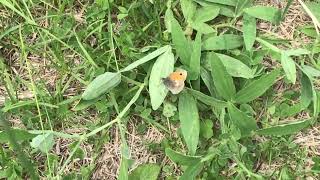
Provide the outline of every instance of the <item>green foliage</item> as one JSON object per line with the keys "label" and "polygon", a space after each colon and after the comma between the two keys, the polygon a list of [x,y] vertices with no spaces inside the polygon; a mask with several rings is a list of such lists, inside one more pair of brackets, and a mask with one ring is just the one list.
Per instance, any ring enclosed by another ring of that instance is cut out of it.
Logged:
{"label": "green foliage", "polygon": [[[108,146],[121,147],[121,152],[111,155],[116,159],[118,169],[111,168],[112,178],[123,179],[223,179],[294,179],[311,176],[316,179],[319,174],[320,160],[295,141],[295,134],[306,129],[317,127],[320,108],[320,97],[319,86],[320,68],[319,57],[320,49],[318,32],[315,28],[319,22],[319,2],[299,2],[313,21],[295,29],[291,40],[277,38],[277,33],[283,29],[276,28],[286,17],[293,1],[289,0],[282,9],[271,6],[262,6],[251,0],[224,0],[136,1],[132,2],[107,0],[85,1],[8,1],[0,0],[0,26],[3,30],[0,34],[0,128],[0,179],[93,179],[109,163],[100,160]],[[185,69],[188,73],[184,90],[178,94],[170,93],[162,80],[177,68]],[[149,155],[162,164],[140,163],[140,149],[147,150]],[[272,24],[270,31],[261,30],[261,25],[265,20]],[[275,163],[282,164],[276,169],[259,169],[262,163],[264,168]],[[315,161],[311,169],[305,168],[311,157]]]}

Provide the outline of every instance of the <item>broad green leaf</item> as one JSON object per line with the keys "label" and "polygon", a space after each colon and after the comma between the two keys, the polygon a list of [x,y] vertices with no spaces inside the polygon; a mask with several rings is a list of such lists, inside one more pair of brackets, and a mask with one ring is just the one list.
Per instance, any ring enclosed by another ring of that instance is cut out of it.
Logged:
{"label": "broad green leaf", "polygon": [[200,0],[193,0],[202,6],[203,7],[209,7],[207,6],[213,7],[220,8],[219,14],[229,17],[235,17],[235,8],[231,6],[215,3],[201,0]]}
{"label": "broad green leaf", "polygon": [[308,77],[308,76],[303,73],[302,72],[301,81],[301,104],[303,108],[307,108],[310,104],[312,100],[313,96],[313,86],[311,81]]}
{"label": "broad green leaf", "polygon": [[281,70],[277,69],[275,70],[274,70],[270,73],[262,76],[258,79],[253,81],[246,86],[237,93],[235,98],[236,102],[241,103],[246,103],[251,101],[257,98],[266,92],[276,81],[280,73],[280,71]]}
{"label": "broad green leaf", "polygon": [[251,49],[254,44],[256,36],[256,18],[253,17],[245,13],[244,12],[243,19],[243,33],[244,43],[247,50],[251,50]]}
{"label": "broad green leaf", "polygon": [[176,111],[177,111],[177,110],[176,106],[171,103],[167,102],[164,102],[163,113],[164,116],[168,118],[174,116]]}
{"label": "broad green leaf", "polygon": [[55,142],[54,141],[54,134],[52,133],[44,133],[46,134],[41,134],[34,137],[30,143],[31,147],[36,148],[34,149],[38,149],[42,152],[45,153],[49,152],[52,148]]}
{"label": "broad green leaf", "polygon": [[214,3],[223,4],[223,5],[236,6],[237,2],[234,0],[204,0],[206,1]]}
{"label": "broad green leaf", "polygon": [[225,50],[234,49],[242,46],[243,44],[243,38],[240,36],[232,34],[223,34],[223,35],[211,37],[203,41],[203,50]]}
{"label": "broad green leaf", "polygon": [[107,72],[103,74],[98,76],[88,85],[86,89],[82,95],[82,99],[87,100],[91,100],[96,98],[105,93],[109,91],[113,88],[117,86],[121,81],[121,74],[119,73],[115,73]]}
{"label": "broad green leaf", "polygon": [[296,67],[295,63],[292,58],[291,58],[284,53],[281,53],[281,63],[283,67],[285,74],[287,78],[291,83],[295,84],[296,80]]}
{"label": "broad green leaf", "polygon": [[306,2],[306,5],[309,9],[313,15],[314,15],[318,22],[320,22],[320,10],[319,12],[320,7],[320,3],[318,2],[319,3],[315,2]]}
{"label": "broad green leaf", "polygon": [[167,28],[168,32],[171,32],[172,26],[172,21],[174,18],[174,16],[172,10],[169,8],[168,7],[165,13],[165,17],[164,20],[166,28]]}
{"label": "broad green leaf", "polygon": [[227,71],[231,76],[236,77],[241,77],[243,78],[250,79],[254,77],[254,71],[252,70],[246,65],[239,60],[229,56],[222,54],[220,54],[216,53],[216,54],[221,60],[221,61],[225,67]]}
{"label": "broad green leaf", "polygon": [[197,30],[198,33],[207,34],[213,33],[216,32],[212,27],[207,24],[203,22],[191,22],[190,24],[193,29]]}
{"label": "broad green leaf", "polygon": [[200,171],[203,165],[203,163],[202,162],[198,162],[192,165],[188,166],[187,170],[186,168],[185,170],[181,177],[180,176],[179,180],[194,180],[197,174],[199,174]]}
{"label": "broad green leaf", "polygon": [[308,76],[313,77],[320,77],[320,71],[310,66],[306,65],[302,65],[302,68],[303,70]]}
{"label": "broad green leaf", "polygon": [[256,130],[257,128],[256,122],[254,118],[249,116],[245,113],[241,111],[237,108],[231,103],[229,103],[228,106],[228,113],[230,117],[232,123],[240,130],[242,137],[245,137],[250,135],[252,131]]}
{"label": "broad green leaf", "polygon": [[166,155],[174,162],[181,165],[189,166],[193,164],[201,161],[201,157],[199,156],[192,156],[184,155],[169,148],[166,148],[165,151]]}
{"label": "broad green leaf", "polygon": [[16,140],[20,141],[24,141],[29,140],[35,137],[37,135],[32,134],[25,130],[21,129],[10,129],[11,132],[9,133],[6,131],[4,131],[0,132],[0,143],[7,143],[9,142],[9,138],[11,138],[8,136],[12,134]]}
{"label": "broad green leaf", "polygon": [[94,1],[104,10],[107,10],[109,7],[109,1],[107,0],[98,0]]}
{"label": "broad green leaf", "polygon": [[302,103],[297,103],[299,104],[295,104],[291,106],[286,106],[281,108],[280,111],[280,117],[282,118],[295,116],[296,114],[300,112],[304,109],[302,105]]}
{"label": "broad green leaf", "polygon": [[194,0],[180,0],[181,8],[184,16],[187,22],[190,22],[196,11],[196,6],[195,2],[192,1]]}
{"label": "broad green leaf", "polygon": [[213,80],[211,76],[211,72],[210,72],[204,68],[202,67],[201,66],[200,75],[202,79],[209,91],[211,95],[215,95],[214,85],[213,84]]}
{"label": "broad green leaf", "polygon": [[217,93],[222,97],[227,100],[229,100],[233,99],[236,92],[232,77],[230,76],[222,62],[218,56],[213,52],[209,54],[209,59],[211,66],[211,72],[214,84],[216,88]]}
{"label": "broad green leaf", "polygon": [[205,120],[200,122],[200,134],[203,138],[208,139],[210,139],[213,135],[213,121],[209,119],[205,119]]}
{"label": "broad green leaf", "polygon": [[163,83],[162,78],[166,78],[172,71],[173,73],[174,65],[174,56],[170,49],[166,52],[158,57],[152,68],[149,81],[149,91],[151,102],[151,103],[153,110],[154,110],[158,109],[163,102],[168,92],[168,90],[164,84]]}
{"label": "broad green leaf", "polygon": [[212,106],[219,109],[223,107],[226,107],[227,105],[228,104],[224,101],[219,100],[204,94],[198,91],[190,89],[188,89],[188,92],[194,96],[194,98],[195,98],[203,103],[207,105]]}
{"label": "broad green leaf", "polygon": [[262,6],[258,5],[260,6],[255,6],[248,8],[247,8],[243,11],[249,15],[256,18],[268,21],[275,24],[279,24],[279,23],[281,19],[281,10],[277,8],[266,6]]}
{"label": "broad green leaf", "polygon": [[310,51],[309,51],[305,49],[297,48],[299,49],[293,49],[285,50],[284,53],[285,55],[290,56],[297,56],[310,54]]}
{"label": "broad green leaf", "polygon": [[201,33],[198,32],[196,36],[195,41],[193,43],[193,50],[191,56],[189,67],[190,71],[188,75],[190,80],[195,80],[199,78],[200,71],[200,67],[201,49]]}
{"label": "broad green leaf", "polygon": [[157,178],[160,172],[161,167],[159,165],[155,164],[143,164],[141,165],[140,165],[136,168],[129,174],[129,178],[127,179],[134,180],[157,180]]}
{"label": "broad green leaf", "polygon": [[170,49],[172,48],[169,46],[165,46],[163,47],[162,47],[152,52],[140,59],[132,63],[123,69],[119,71],[122,72],[124,72],[129,71],[135,68],[140,65],[145,63],[157,57]]}
{"label": "broad green leaf", "polygon": [[243,11],[244,9],[252,6],[252,1],[254,0],[235,0],[236,2],[235,12],[236,16],[237,17],[241,16],[243,13]]}
{"label": "broad green leaf", "polygon": [[262,129],[256,131],[257,134],[260,135],[278,136],[293,134],[297,132],[298,132],[304,128],[305,128],[310,125],[311,121],[310,119],[307,120],[299,121],[291,123],[278,125],[275,126]]}
{"label": "broad green leaf", "polygon": [[178,55],[180,58],[181,63],[188,66],[189,65],[192,49],[192,47],[186,38],[183,31],[181,27],[176,19],[173,19],[172,21],[171,28],[172,26],[171,32],[172,30],[172,39],[174,46],[175,44],[176,51]]}
{"label": "broad green leaf", "polygon": [[199,139],[199,133],[200,129],[199,120],[199,116],[198,112],[197,103],[193,96],[185,92],[180,95],[179,100],[178,106],[179,112],[179,118],[181,127],[181,131],[187,146],[190,155],[194,155],[196,152]]}
{"label": "broad green leaf", "polygon": [[220,9],[219,7],[211,6],[207,6],[205,7],[199,8],[196,12],[193,19],[194,22],[206,22],[211,20],[217,17],[219,13]]}

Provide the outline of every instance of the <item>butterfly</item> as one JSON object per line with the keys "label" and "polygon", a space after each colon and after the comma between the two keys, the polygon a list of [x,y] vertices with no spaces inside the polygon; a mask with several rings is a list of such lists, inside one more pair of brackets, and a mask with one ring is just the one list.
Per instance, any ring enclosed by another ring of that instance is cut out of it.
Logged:
{"label": "butterfly", "polygon": [[176,94],[180,93],[183,89],[185,84],[184,83],[187,77],[187,71],[182,69],[177,69],[176,71],[171,73],[168,77],[164,78],[162,78],[162,80],[165,86],[169,89],[172,94]]}

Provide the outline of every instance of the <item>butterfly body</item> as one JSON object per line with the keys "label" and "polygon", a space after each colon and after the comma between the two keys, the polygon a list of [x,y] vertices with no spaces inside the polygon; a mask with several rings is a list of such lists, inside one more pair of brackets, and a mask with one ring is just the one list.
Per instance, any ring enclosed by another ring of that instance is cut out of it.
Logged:
{"label": "butterfly body", "polygon": [[178,70],[172,73],[167,77],[162,79],[165,86],[169,89],[172,94],[176,94],[180,93],[183,89],[185,84],[184,82],[186,79],[187,75],[187,71],[186,71],[182,69],[178,69]]}

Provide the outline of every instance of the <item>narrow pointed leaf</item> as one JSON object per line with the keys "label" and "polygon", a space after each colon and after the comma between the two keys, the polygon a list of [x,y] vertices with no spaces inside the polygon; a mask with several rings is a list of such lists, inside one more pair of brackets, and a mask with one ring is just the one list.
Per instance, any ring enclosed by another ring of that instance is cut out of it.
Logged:
{"label": "narrow pointed leaf", "polygon": [[248,79],[250,79],[254,77],[254,71],[250,69],[247,65],[243,63],[239,60],[229,56],[222,54],[220,54],[216,53],[216,54],[221,60],[221,61],[225,67],[227,71],[231,76],[236,77],[240,77]]}
{"label": "narrow pointed leaf", "polygon": [[249,116],[245,113],[241,111],[232,104],[230,102],[228,105],[228,112],[231,120],[234,125],[240,130],[242,138],[250,135],[252,131],[256,130],[257,128],[256,122],[254,118]]}
{"label": "narrow pointed leaf", "polygon": [[191,80],[195,80],[198,79],[200,72],[200,67],[201,49],[201,33],[197,33],[195,40],[193,43],[193,50],[191,56],[189,68],[190,68],[190,73],[188,74]]}
{"label": "narrow pointed leaf", "polygon": [[227,71],[220,58],[213,52],[208,56],[210,56],[209,59],[211,66],[211,72],[214,83],[215,86],[218,94],[222,97],[227,100],[229,100],[233,99],[236,92],[232,77],[231,76]]}
{"label": "narrow pointed leaf", "polygon": [[258,5],[260,6],[255,6],[248,8],[247,8],[244,10],[247,14],[256,18],[268,21],[275,24],[279,24],[279,23],[281,19],[281,10],[277,8],[265,6],[262,6]]}
{"label": "narrow pointed leaf", "polygon": [[86,89],[82,95],[82,99],[87,100],[91,100],[96,98],[105,93],[109,91],[113,88],[117,86],[121,81],[121,74],[119,73],[115,73],[107,72],[103,74],[98,76],[88,85]]}
{"label": "narrow pointed leaf", "polygon": [[171,29],[172,37],[173,44],[175,45],[176,51],[178,55],[180,58],[181,63],[182,63],[185,65],[189,65],[190,61],[191,54],[192,50],[192,46],[190,45],[188,40],[187,40],[181,27],[176,19],[174,19],[173,18],[171,26],[173,28]]}
{"label": "narrow pointed leaf", "polygon": [[257,98],[266,92],[276,81],[280,73],[280,71],[281,70],[277,69],[275,70],[274,70],[270,73],[262,76],[258,79],[253,81],[246,86],[237,93],[235,98],[236,102],[241,103],[246,103],[251,101]]}
{"label": "narrow pointed leaf", "polygon": [[243,19],[243,33],[244,43],[247,50],[250,50],[252,47],[255,41],[256,35],[256,18],[249,15],[245,13],[244,12]]}
{"label": "narrow pointed leaf", "polygon": [[227,103],[224,101],[219,100],[215,98],[209,96],[198,91],[190,89],[188,89],[189,93],[193,95],[194,97],[195,98],[203,103],[207,105],[212,106],[218,109],[222,108],[227,106]]}
{"label": "narrow pointed leaf", "polygon": [[201,161],[201,157],[199,156],[194,156],[184,155],[169,148],[168,147],[165,151],[166,155],[174,162],[180,165],[184,165],[188,166],[200,161]]}
{"label": "narrow pointed leaf", "polygon": [[310,119],[307,120],[299,121],[287,124],[276,125],[276,126],[266,128],[258,130],[255,132],[259,135],[260,135],[279,136],[292,134],[296,133],[310,125],[311,121]]}
{"label": "narrow pointed leaf", "polygon": [[169,46],[165,46],[163,47],[162,47],[152,52],[140,59],[132,63],[120,71],[120,72],[124,72],[129,71],[135,68],[140,65],[145,63],[157,57],[167,51],[169,51],[167,50],[172,48]]}
{"label": "narrow pointed leaf", "polygon": [[287,78],[291,83],[295,84],[296,80],[296,67],[295,63],[292,58],[291,58],[284,53],[281,53],[281,63],[283,67],[285,74]]}
{"label": "narrow pointed leaf", "polygon": [[243,44],[243,38],[240,36],[232,34],[225,34],[223,35],[211,37],[207,39],[203,42],[203,50],[225,50],[234,49],[242,46]]}
{"label": "narrow pointed leaf", "polygon": [[301,81],[301,104],[303,108],[307,108],[310,104],[313,98],[313,87],[312,83],[308,77],[308,76],[303,73],[302,72]]}
{"label": "narrow pointed leaf", "polygon": [[211,20],[218,16],[220,9],[219,7],[211,6],[208,6],[200,8],[196,11],[194,18],[193,19],[194,22],[206,22]]}

